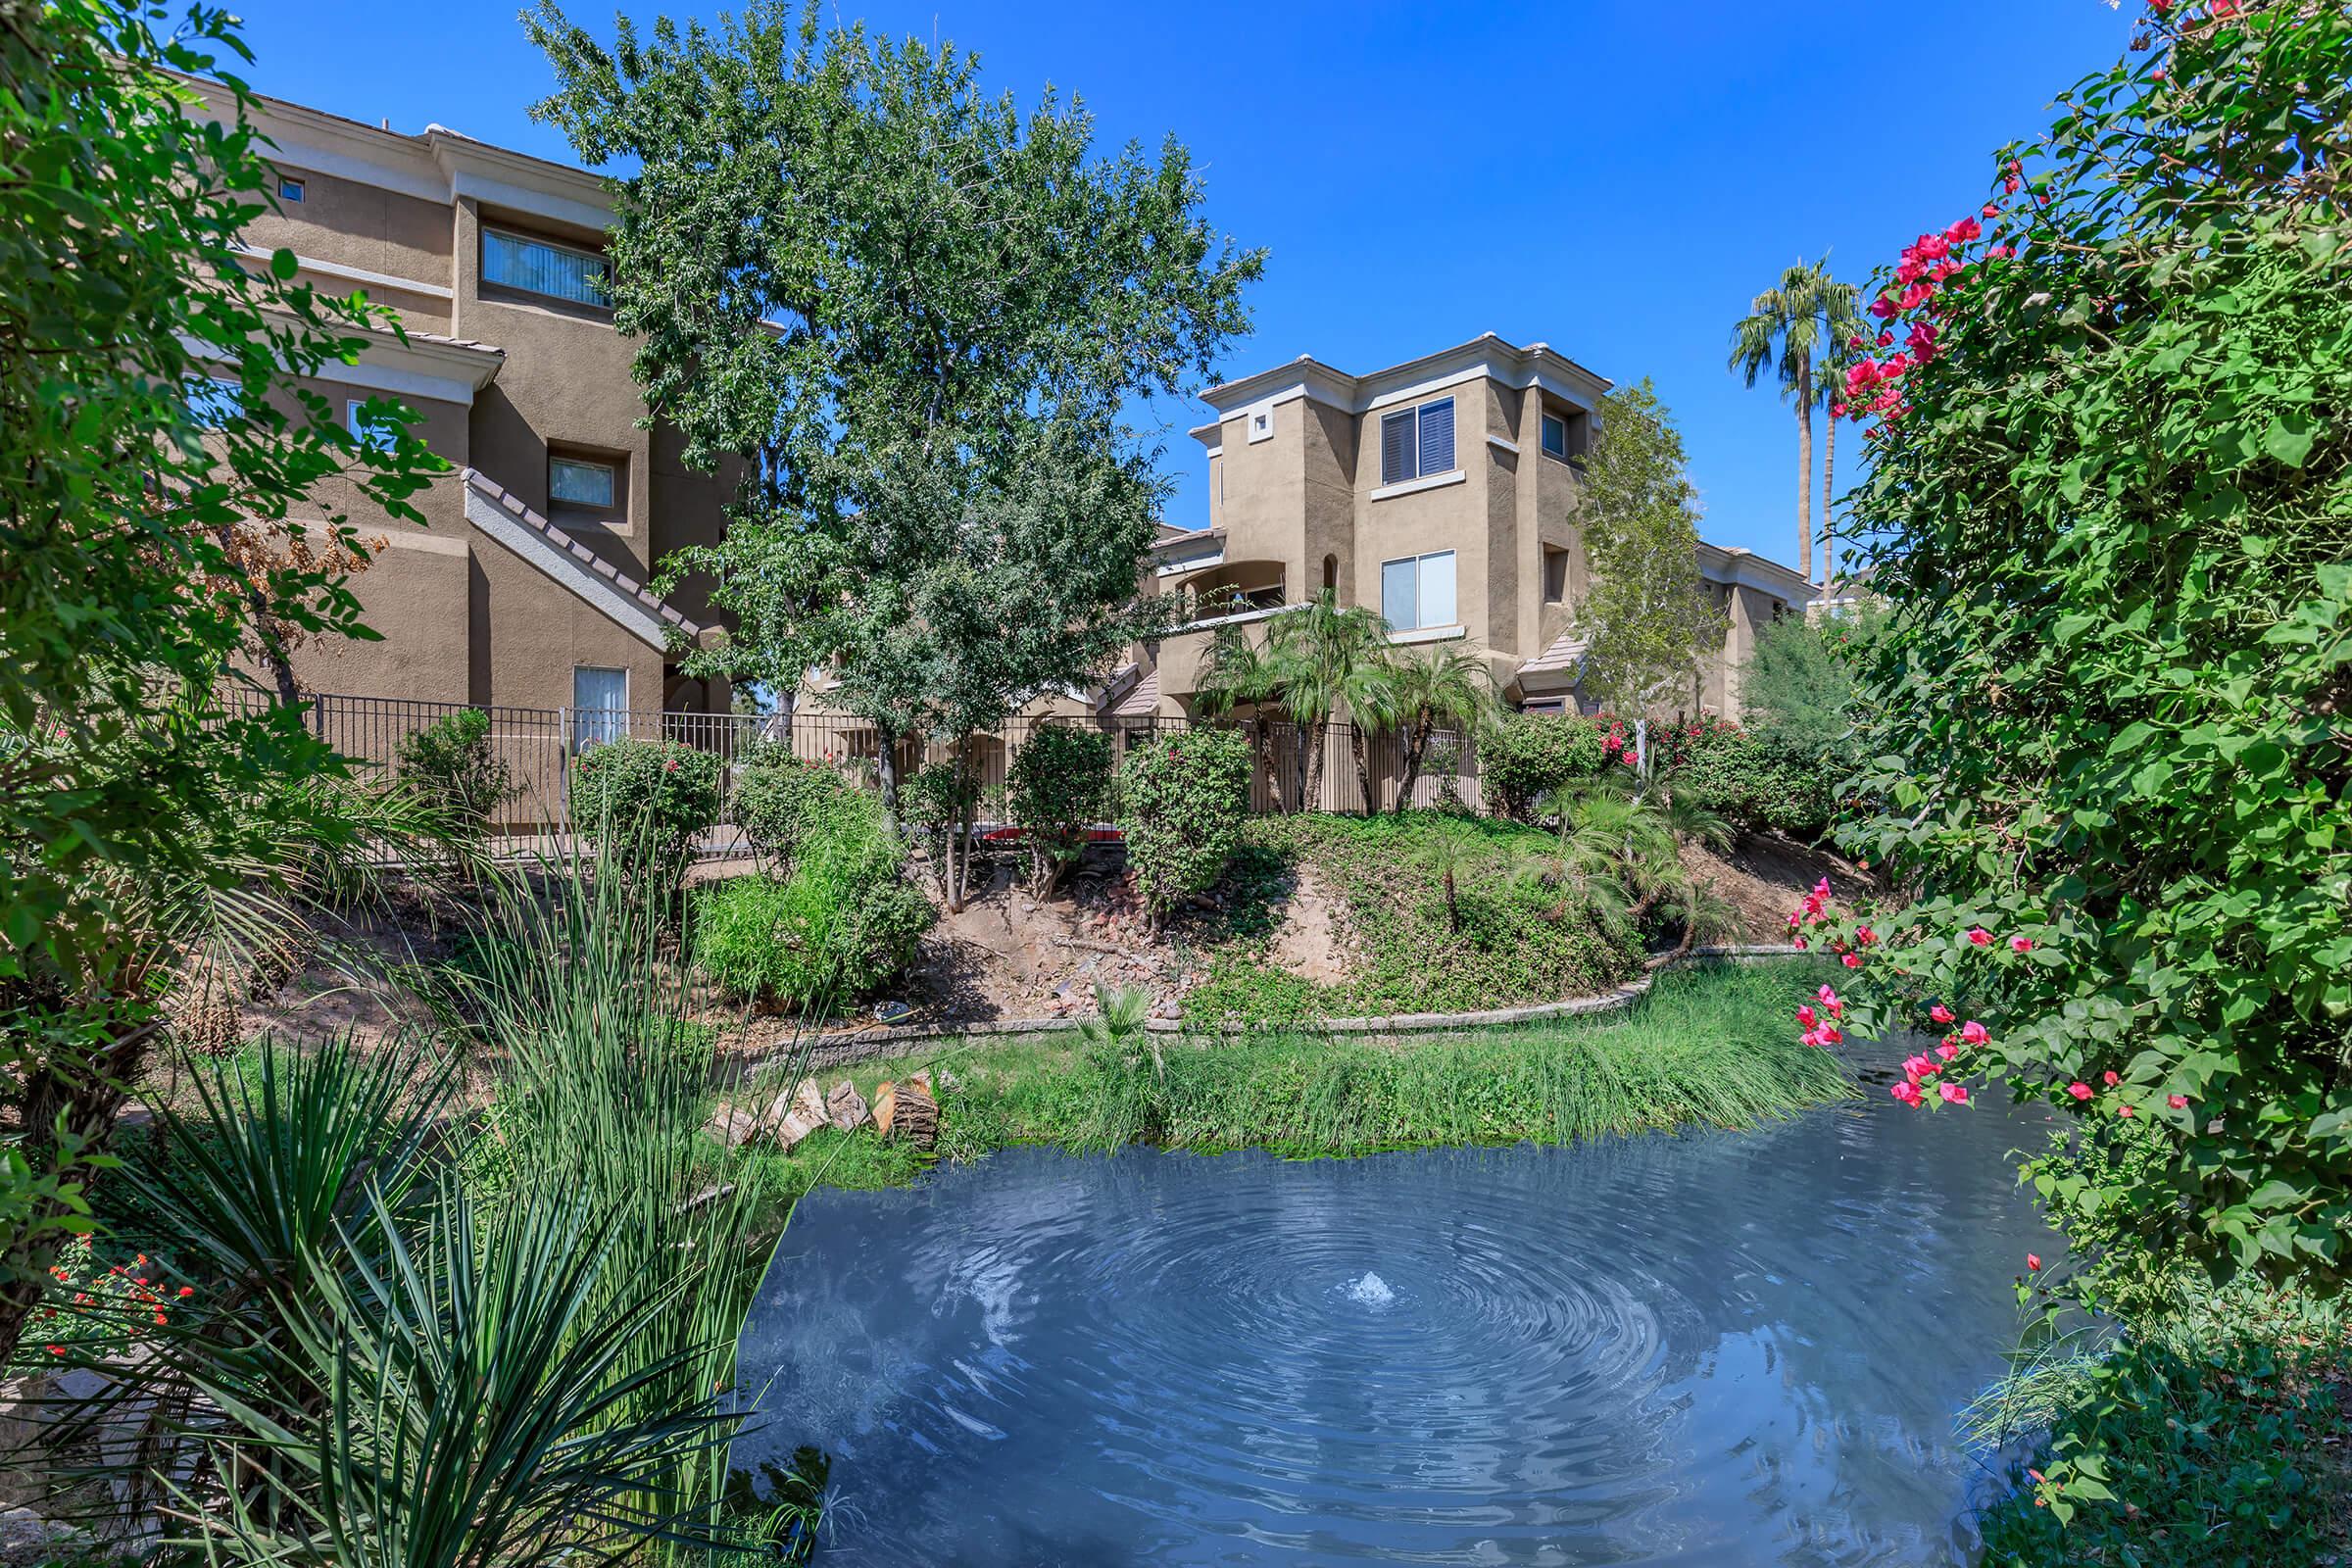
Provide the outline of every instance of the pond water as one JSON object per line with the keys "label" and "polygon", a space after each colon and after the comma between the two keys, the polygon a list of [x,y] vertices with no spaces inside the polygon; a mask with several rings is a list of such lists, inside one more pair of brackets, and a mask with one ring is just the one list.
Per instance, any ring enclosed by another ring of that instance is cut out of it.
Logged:
{"label": "pond water", "polygon": [[2011,1283],[2028,1250],[2054,1252],[2002,1155],[2040,1144],[2042,1114],[1984,1104],[1975,1112],[1906,1112],[1871,1083],[1867,1100],[1745,1133],[1644,1137],[1578,1147],[1403,1152],[1339,1162],[1233,1155],[1000,1153],[906,1191],[812,1196],[795,1216],[744,1341],[744,1386],[765,1387],[760,1429],[737,1441],[738,1465],[783,1464],[801,1441],[830,1452],[835,1502],[819,1564],[1208,1564],[1396,1561],[1489,1564],[1917,1564],[1967,1560],[1969,1506],[1992,1486],[1986,1465],[1955,1442],[1953,1415],[2000,1370],[2017,1323]]}

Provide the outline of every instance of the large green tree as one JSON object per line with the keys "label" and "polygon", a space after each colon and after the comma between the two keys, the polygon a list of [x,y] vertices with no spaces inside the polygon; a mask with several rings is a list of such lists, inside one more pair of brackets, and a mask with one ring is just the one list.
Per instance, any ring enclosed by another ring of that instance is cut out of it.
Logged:
{"label": "large green tree", "polygon": [[[396,438],[361,444],[305,379],[362,352],[361,331],[390,326],[382,312],[295,283],[295,258],[283,250],[256,265],[240,235],[272,185],[242,88],[228,81],[229,118],[216,123],[176,73],[210,74],[220,53],[244,56],[230,18],[205,7],[167,26],[159,10],[99,0],[0,0],[0,166],[9,221],[0,225],[0,1086],[22,1133],[0,1161],[0,1359],[14,1347],[60,1234],[81,1222],[81,1181],[166,1024],[162,1002],[200,948],[233,964],[249,939],[268,939],[287,893],[310,884],[383,800],[340,787],[340,760],[305,731],[302,713],[237,677],[240,654],[270,660],[288,636],[365,635],[341,566],[367,554],[355,532],[311,498],[337,475],[397,517],[437,461],[403,430],[396,406],[374,405]],[[336,536],[326,551],[288,549],[290,520],[309,517]]]}
{"label": "large green tree", "polygon": [[[1808,581],[1813,580],[1813,519],[1812,493],[1814,410],[1822,400],[1816,371],[1859,327],[1858,287],[1830,277],[1826,259],[1808,264],[1800,259],[1785,270],[1778,284],[1753,298],[1749,314],[1734,325],[1730,364],[1751,389],[1769,366],[1797,421],[1799,461],[1796,492],[1801,569]],[[1821,532],[1826,536],[1830,530],[1831,475],[1825,464]],[[1825,575],[1833,567],[1825,560]]]}
{"label": "large green tree", "polygon": [[974,55],[833,24],[817,6],[755,5],[710,25],[622,23],[608,49],[547,0],[525,23],[556,67],[560,89],[537,108],[595,165],[626,160],[611,242],[616,325],[639,340],[635,368],[653,416],[676,423],[692,466],[744,470],[723,542],[673,556],[669,572],[708,571],[735,633],[689,662],[788,694],[816,666],[839,679],[827,698],[881,729],[887,789],[894,741],[912,734],[955,741],[993,725],[1044,688],[1085,679],[1123,641],[1161,628],[1169,605],[1136,590],[1164,491],[1152,443],[1129,422],[1141,399],[1186,391],[1247,321],[1240,295],[1262,259],[1217,239],[1200,215],[1202,186],[1180,143],[1097,157],[1091,116],[1050,94],[1030,112],[981,90]]}
{"label": "large green tree", "polygon": [[1688,477],[1681,435],[1647,378],[1605,397],[1582,487],[1579,519],[1592,586],[1576,611],[1576,628],[1588,645],[1580,686],[1587,695],[1617,710],[1637,714],[1661,704],[1695,710],[1701,662],[1721,646],[1727,619],[1698,573],[1697,496]]}

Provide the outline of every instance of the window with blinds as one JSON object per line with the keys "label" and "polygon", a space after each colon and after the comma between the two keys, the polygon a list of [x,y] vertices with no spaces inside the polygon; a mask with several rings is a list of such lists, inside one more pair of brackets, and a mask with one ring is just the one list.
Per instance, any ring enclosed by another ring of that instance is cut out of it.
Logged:
{"label": "window with blinds", "polygon": [[485,227],[483,234],[482,281],[574,303],[601,307],[609,304],[609,262],[598,254]]}
{"label": "window with blinds", "polygon": [[554,504],[608,509],[613,505],[615,489],[615,471],[612,465],[552,456],[549,463],[549,496]]}
{"label": "window with blinds", "polygon": [[1382,420],[1382,484],[1393,484],[1448,472],[1454,467],[1454,399],[1447,397],[1385,415]]}

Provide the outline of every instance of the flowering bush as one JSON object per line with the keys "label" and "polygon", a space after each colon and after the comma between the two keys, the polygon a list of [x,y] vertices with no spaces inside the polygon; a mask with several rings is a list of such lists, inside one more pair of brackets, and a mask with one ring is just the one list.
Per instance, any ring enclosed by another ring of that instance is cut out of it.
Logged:
{"label": "flowering bush", "polygon": [[1619,722],[1614,729],[1578,714],[1511,713],[1493,726],[1480,741],[1478,751],[1482,789],[1487,803],[1498,814],[1522,821],[1533,820],[1537,802],[1563,783],[1599,774],[1619,757],[1628,757],[1628,730]]}
{"label": "flowering bush", "polygon": [[629,878],[633,893],[672,909],[697,836],[715,822],[720,810],[722,766],[717,755],[674,742],[622,738],[595,745],[578,757],[569,781],[568,814],[575,831],[598,845],[611,862]]}
{"label": "flowering bush", "polygon": [[2158,8],[2145,56],[2079,85],[2041,145],[2003,150],[1984,208],[1913,242],[1870,306],[1889,354],[1855,366],[1845,412],[1871,416],[1872,471],[1853,502],[1858,524],[1880,540],[1873,584],[1892,602],[1891,627],[1871,656],[1862,796],[1885,804],[1840,838],[1920,894],[1893,924],[1826,906],[1798,913],[1800,937],[1850,963],[1859,1028],[1932,1022],[1955,1052],[1907,1083],[1927,1107],[1962,1102],[1942,1091],[1990,1075],[2076,1117],[2141,1122],[2159,1133],[2160,1157],[2089,1175],[2044,1157],[2032,1170],[2044,1198],[2064,1207],[2070,1183],[2098,1182],[2148,1218],[2148,1241],[2212,1266],[2338,1284],[2352,1213],[2352,238],[2340,176],[2352,116],[2352,16],[2341,7],[2246,0],[2241,5]]}
{"label": "flowering bush", "polygon": [[145,1254],[137,1254],[130,1263],[99,1267],[91,1239],[79,1236],[64,1247],[48,1271],[51,1281],[42,1304],[33,1310],[13,1364],[24,1367],[100,1355],[170,1322],[179,1303],[194,1294],[192,1287],[162,1284],[160,1273]]}
{"label": "flowering bush", "polygon": [[1759,735],[1711,714],[1690,722],[1653,726],[1650,735],[1651,766],[1675,795],[1724,817],[1741,831],[1775,830],[1809,840],[1826,831],[1832,815],[1832,770],[1815,750]]}

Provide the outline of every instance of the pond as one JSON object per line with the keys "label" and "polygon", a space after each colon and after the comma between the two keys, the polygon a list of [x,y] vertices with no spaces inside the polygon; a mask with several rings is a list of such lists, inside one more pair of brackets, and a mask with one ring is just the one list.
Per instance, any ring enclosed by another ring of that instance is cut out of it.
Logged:
{"label": "pond", "polygon": [[1429,1562],[1491,1564],[1913,1564],[1967,1560],[1969,1505],[1992,1485],[1986,1465],[1954,1439],[1953,1415],[1999,1371],[2018,1325],[2011,1283],[2028,1250],[2054,1252],[2003,1154],[2041,1142],[2038,1110],[1906,1111],[1870,1083],[1867,1099],[1749,1132],[1642,1137],[1585,1146],[1400,1152],[1340,1162],[1132,1151],[1112,1157],[1017,1151],[941,1172],[916,1190],[812,1196],[793,1220],[744,1342],[745,1386],[766,1386],[760,1429],[738,1441],[737,1464],[783,1464],[800,1441],[830,1452],[835,1506],[818,1563],[1019,1564]]}

